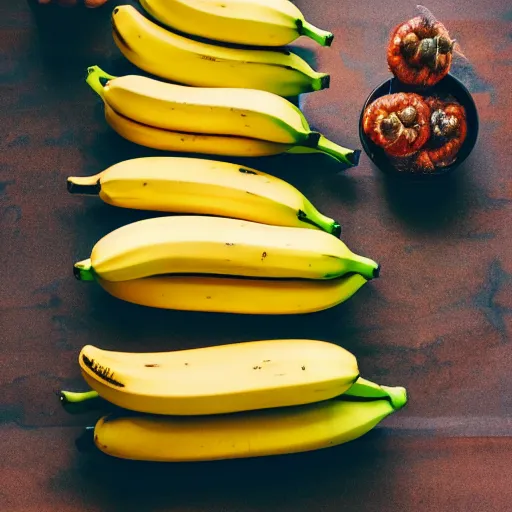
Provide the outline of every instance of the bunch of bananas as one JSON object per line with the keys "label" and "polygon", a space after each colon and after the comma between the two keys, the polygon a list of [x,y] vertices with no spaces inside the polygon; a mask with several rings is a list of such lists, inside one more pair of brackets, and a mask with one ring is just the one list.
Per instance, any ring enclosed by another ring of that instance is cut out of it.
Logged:
{"label": "bunch of bananas", "polygon": [[[169,81],[188,85],[206,87],[229,87],[259,89],[290,97],[303,93],[320,90],[329,87],[329,74],[316,72],[299,56],[284,48],[270,49],[262,47],[280,46],[292,41],[306,31],[324,44],[332,42],[332,34],[321,31],[304,22],[302,14],[287,0],[227,0],[222,3],[212,0],[145,0],[142,5],[149,13],[172,27],[189,35],[207,38],[207,43],[171,31],[151,21],[130,5],[116,7],[113,11],[112,22],[114,41],[125,57],[142,70]],[[221,42],[248,44],[253,46],[227,46]]]}
{"label": "bunch of bananas", "polygon": [[[341,225],[318,210],[297,188],[282,180],[253,168],[189,155],[138,158],[122,161],[90,177],[71,176],[67,181],[69,192],[97,196],[110,205],[169,214],[128,224],[107,234],[95,244],[89,257],[74,264],[74,274],[80,281],[96,281],[110,294],[125,301],[149,307],[180,310],[259,315],[284,315],[310,313],[330,308],[346,300],[379,274],[378,262],[354,252],[341,240]],[[134,354],[108,351],[88,345],[83,348],[78,359],[82,374],[91,389],[83,393],[62,391],[61,398],[66,407],[101,407],[109,410],[87,433],[102,452],[121,458],[160,461],[190,461],[262,456],[305,451],[336,445],[358,438],[407,402],[405,388],[380,386],[360,377],[355,356],[335,344],[311,340],[268,340],[165,353]],[[108,124],[121,136],[139,145],[172,152],[241,157],[260,157],[287,153],[324,153],[349,167],[358,165],[359,151],[341,147],[310,127],[302,111],[286,98],[329,87],[329,74],[316,72],[297,55],[281,47],[304,34],[324,46],[330,46],[334,35],[312,26],[289,0],[141,0],[142,8],[159,23],[155,23],[131,6],[115,7],[112,17],[113,37],[120,50],[133,64],[158,78],[135,75],[115,77],[94,66],[88,68],[87,82],[102,99]]]}
{"label": "bunch of bananas", "polygon": [[[88,69],[87,81],[104,101],[106,121],[118,134],[134,143],[160,150],[217,155],[252,157],[268,156],[283,153],[321,152],[329,155],[350,167],[358,164],[360,151],[342,147],[311,129],[301,111],[288,98],[329,87],[329,74],[316,72],[300,57],[282,46],[305,34],[325,46],[331,45],[333,35],[308,23],[300,11],[289,0],[227,0],[221,3],[211,0],[145,0],[140,3],[148,14],[158,20],[160,24],[153,22],[132,6],[125,5],[114,8],[112,16],[113,38],[123,55],[139,68],[165,81],[138,75],[115,77],[94,66]],[[186,37],[169,29],[177,30],[190,36]],[[207,43],[193,38],[206,38]]]}
{"label": "bunch of bananas", "polygon": [[[286,223],[308,222],[307,214],[298,209],[294,218],[290,213],[290,208],[284,202],[271,204],[279,213],[283,211],[281,226],[217,216],[201,215],[183,215],[152,218],[128,224],[111,232],[96,243],[89,258],[74,264],[75,277],[83,281],[96,280],[108,293],[126,301],[147,306],[180,310],[249,314],[296,314],[320,311],[345,301],[369,280],[379,276],[379,265],[371,259],[355,254],[338,238],[320,229],[313,223],[306,228],[288,227]],[[213,208],[223,206],[222,194],[218,203],[200,192],[209,186],[194,182],[185,184]],[[237,211],[236,215],[250,217],[255,205],[249,204]],[[193,210],[195,200],[193,195],[184,207]],[[286,189],[296,193],[293,199],[300,204],[303,200],[298,191]],[[227,189],[227,196],[237,196],[238,192]],[[147,189],[156,185],[143,178]]]}
{"label": "bunch of bananas", "polygon": [[201,461],[263,456],[308,451],[342,444],[364,435],[386,417],[405,405],[407,398],[405,388],[380,386],[360,377],[357,362],[353,355],[339,346],[322,341],[289,339],[248,342],[163,353],[136,354],[106,351],[89,345],[82,349],[79,359],[82,375],[92,390],[84,393],[62,391],[60,397],[65,405],[94,403],[99,398],[113,410],[101,417],[95,426],[87,429],[81,443],[89,442],[108,455],[120,458],[151,461]]}
{"label": "bunch of bananas", "polygon": [[286,152],[315,151],[326,154],[349,166],[357,165],[360,152],[337,145],[319,133],[311,130],[305,117],[299,108],[289,101],[273,93],[255,89],[189,87],[162,82],[151,78],[137,75],[115,77],[105,72],[97,66],[92,66],[88,68],[87,82],[103,101],[106,121],[118,134],[130,141],[143,146],[169,151],[245,157],[269,156]]}

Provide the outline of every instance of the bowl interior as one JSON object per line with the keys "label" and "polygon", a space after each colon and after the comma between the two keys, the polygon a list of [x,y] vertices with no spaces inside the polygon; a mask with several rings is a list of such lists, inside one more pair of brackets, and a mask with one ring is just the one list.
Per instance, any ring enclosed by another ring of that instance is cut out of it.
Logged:
{"label": "bowl interior", "polygon": [[[367,155],[380,170],[389,174],[405,178],[418,179],[430,179],[449,174],[462,164],[469,155],[474,147],[478,136],[479,124],[477,109],[473,99],[466,87],[457,78],[449,74],[435,86],[427,88],[420,88],[403,84],[395,78],[388,79],[374,89],[367,99],[361,111],[359,126],[359,133],[362,145]],[[375,144],[364,132],[362,126],[364,113],[368,105],[380,97],[399,92],[413,92],[423,96],[432,95],[437,95],[441,97],[452,97],[465,108],[468,129],[466,138],[454,163],[430,173],[410,172],[397,170],[381,147]]]}

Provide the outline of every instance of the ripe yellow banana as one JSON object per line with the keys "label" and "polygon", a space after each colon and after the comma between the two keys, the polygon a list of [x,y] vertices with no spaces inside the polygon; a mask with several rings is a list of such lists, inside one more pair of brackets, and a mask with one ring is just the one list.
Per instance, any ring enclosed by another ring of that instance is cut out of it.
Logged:
{"label": "ripe yellow banana", "polygon": [[161,129],[138,123],[116,113],[109,105],[105,103],[105,117],[108,124],[122,137],[132,142],[147,147],[167,151],[239,157],[256,157],[276,155],[287,151],[292,146],[255,139],[176,132]]}
{"label": "ripe yellow banana", "polygon": [[106,351],[90,345],[84,346],[79,355],[79,362],[84,380],[104,399],[120,407],[139,412],[173,415],[208,415],[307,404],[332,398],[345,392],[359,377],[357,361],[350,352],[334,344],[320,341],[287,339],[249,342],[161,353],[129,353]]}
{"label": "ripe yellow banana", "polygon": [[345,395],[318,403],[273,409],[198,417],[179,417],[115,413],[100,419],[93,430],[89,430],[98,449],[109,455],[120,458],[137,460],[178,462],[185,461],[202,461],[267,456],[308,451],[327,448],[354,440],[367,433],[385,418],[407,403],[406,389],[397,387],[393,389],[395,400],[394,404],[387,398],[346,400]]}
{"label": "ripe yellow banana", "polygon": [[288,0],[227,0],[219,3],[214,0],[141,0],[142,7],[153,17],[165,25],[182,32],[208,39],[244,45],[265,46],[282,46],[292,42],[302,35],[309,37],[323,46],[331,46],[334,37],[332,33],[320,29],[307,22],[299,9]]}
{"label": "ripe yellow banana", "polygon": [[367,281],[364,277],[358,274],[352,274],[337,279],[327,280],[299,280],[257,279],[199,276],[163,276],[115,282],[97,279],[102,288],[114,297],[135,304],[157,308],[192,311],[244,314],[279,315],[312,313],[333,307],[351,298]]}
{"label": "ripe yellow banana", "polygon": [[180,213],[211,215],[241,219],[273,225],[321,229],[336,236],[340,235],[341,228],[337,222],[321,214],[301,192],[285,181],[257,170],[225,162],[196,158],[174,157],[149,157],[127,160],[114,165],[96,175],[87,177],[68,177],[68,190],[72,193],[97,194],[107,203],[119,207]]}
{"label": "ripe yellow banana", "polygon": [[271,50],[240,48],[229,48],[192,40],[167,30],[147,19],[132,6],[126,5],[114,8],[112,17],[113,35],[115,42],[124,56],[136,66],[147,72],[173,82],[202,87],[228,87],[258,89],[275,93],[288,98],[304,93],[324,89],[329,86],[329,74],[316,72],[300,57],[285,49]]}
{"label": "ripe yellow banana", "polygon": [[351,272],[359,273],[367,279],[378,277],[379,265],[371,259],[355,254],[339,239],[323,231],[270,225],[229,218],[205,216],[170,216],[142,220],[116,229],[97,242],[92,251],[90,258],[75,264],[75,273],[79,279],[92,280],[92,274],[109,281],[124,281],[168,274],[201,274],[269,278],[306,279],[333,279]]}
{"label": "ripe yellow banana", "polygon": [[265,46],[281,46],[289,44],[302,35],[307,36],[323,46],[330,46],[334,37],[332,33],[322,30],[308,23],[299,9],[288,0],[224,0],[220,2],[213,0],[140,0],[141,5],[151,16],[167,26],[179,31],[208,39],[244,45]]}
{"label": "ripe yellow banana", "polygon": [[107,122],[122,136],[135,143],[163,150],[243,156],[262,156],[282,153],[296,146],[310,147],[325,153],[348,165],[357,165],[359,151],[348,149],[331,142],[319,133],[311,130],[303,113],[289,101],[275,94],[255,89],[193,87],[171,84],[138,75],[115,77],[106,73],[97,66],[88,67],[87,83],[104,101]]}

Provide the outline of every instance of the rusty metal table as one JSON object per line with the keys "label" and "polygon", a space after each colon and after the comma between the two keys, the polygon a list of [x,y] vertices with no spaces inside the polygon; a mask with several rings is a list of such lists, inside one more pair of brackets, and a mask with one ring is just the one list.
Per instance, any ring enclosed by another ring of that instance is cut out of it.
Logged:
{"label": "rusty metal table", "polygon": [[[342,221],[345,240],[353,249],[380,261],[383,275],[343,305],[321,313],[298,317],[259,318],[151,310],[117,301],[95,286],[77,282],[72,276],[71,263],[86,256],[96,240],[114,228],[151,214],[118,210],[94,199],[69,196],[64,181],[69,174],[89,175],[125,158],[154,154],[120,139],[104,122],[101,106],[84,82],[86,66],[97,64],[112,74],[129,68],[110,39],[109,18],[113,2],[103,9],[51,19],[23,2],[2,1],[0,5],[0,276],[0,510],[10,512],[189,511],[364,511],[507,512],[511,510],[512,408],[512,237],[511,130],[512,9],[506,0],[445,2],[434,0],[427,6],[445,23],[461,45],[467,60],[457,59],[452,72],[470,88],[479,109],[481,132],[474,152],[453,178],[431,185],[398,184],[385,179],[364,154],[358,167],[333,176],[322,157],[305,161],[302,167],[284,168],[278,157],[256,163],[261,169],[275,171],[301,188],[325,213]],[[291,456],[204,464],[161,465],[92,457],[77,453],[73,441],[94,416],[69,416],[61,409],[54,392],[63,387],[84,389],[77,362],[78,351],[85,343],[131,351],[154,351],[275,337],[309,337],[340,343],[357,355],[364,376],[384,384],[407,386],[410,404],[362,439],[338,448]],[[361,106],[373,87],[388,77],[384,48],[392,26],[413,14],[415,2],[399,0],[393,4],[373,0],[298,2],[311,21],[335,32],[335,43],[329,50],[301,43],[302,54],[332,76],[331,89],[305,97],[303,107],[312,124],[343,145],[360,147],[357,126]]]}

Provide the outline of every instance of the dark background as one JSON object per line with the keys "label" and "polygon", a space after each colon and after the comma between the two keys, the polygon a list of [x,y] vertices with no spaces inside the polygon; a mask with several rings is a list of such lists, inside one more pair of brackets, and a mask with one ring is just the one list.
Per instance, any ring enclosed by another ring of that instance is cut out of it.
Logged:
{"label": "dark background", "polygon": [[[88,256],[94,243],[112,229],[151,214],[114,209],[93,198],[70,196],[66,190],[66,176],[94,174],[114,163],[131,157],[155,154],[120,139],[105,123],[98,98],[84,82],[86,66],[97,64],[113,75],[131,70],[111,40],[109,16],[115,1],[96,11],[57,11],[50,8],[32,10],[26,2],[0,1],[0,394],[0,510],[9,512],[148,511],[351,511],[378,512],[419,511],[511,511],[512,407],[512,202],[511,155],[512,9],[506,0],[443,2],[436,0],[427,5],[459,42],[467,60],[457,58],[452,71],[471,90],[478,107],[482,131],[473,154],[452,178],[431,184],[399,184],[385,179],[364,154],[358,167],[337,175],[323,156],[302,159],[288,158],[262,159],[252,165],[276,173],[294,183],[324,212],[342,222],[344,239],[351,248],[382,263],[382,278],[367,285],[348,302],[328,311],[303,317],[241,317],[145,309],[112,298],[93,283],[79,283],[72,277],[72,263]],[[407,386],[410,404],[361,440],[337,448],[293,456],[203,464],[155,465],[78,454],[73,443],[84,425],[93,423],[95,415],[71,416],[62,411],[55,393],[59,388],[85,389],[76,359],[84,343],[130,351],[154,351],[278,337],[306,337],[338,342],[358,356],[363,376],[383,384]],[[331,89],[306,96],[302,105],[311,124],[342,145],[360,147],[357,125],[361,107],[373,87],[389,76],[384,53],[389,33],[395,24],[414,15],[416,1],[378,2],[374,1],[302,0],[297,3],[312,23],[335,32],[335,44],[329,49],[300,41],[300,52],[318,69],[332,73]]]}

